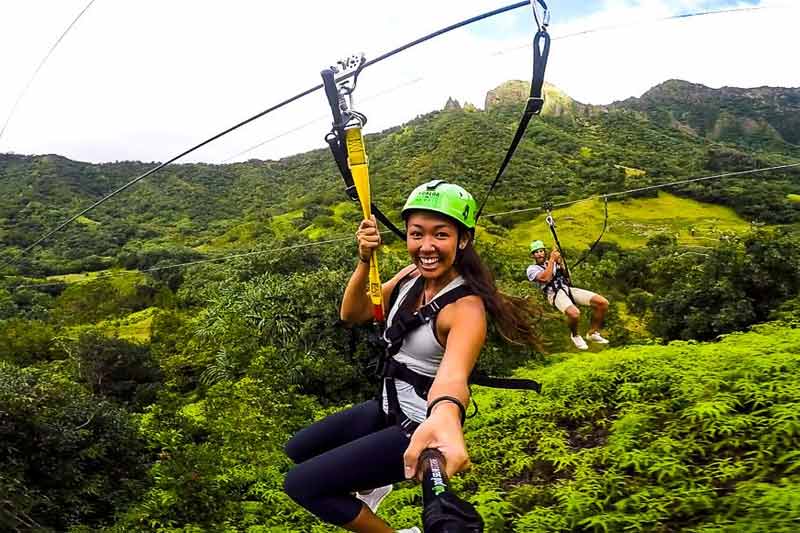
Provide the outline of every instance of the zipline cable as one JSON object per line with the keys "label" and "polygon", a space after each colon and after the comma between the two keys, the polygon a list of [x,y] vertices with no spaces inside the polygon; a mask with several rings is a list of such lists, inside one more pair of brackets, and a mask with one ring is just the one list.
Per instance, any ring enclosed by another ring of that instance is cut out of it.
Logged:
{"label": "zipline cable", "polygon": [[12,107],[0,132],[0,138],[1,140],[18,106],[28,91],[35,79],[57,47],[79,20],[96,0],[90,0],[87,5],[83,8],[49,49],[18,96]]}
{"label": "zipline cable", "polygon": [[[599,26],[561,35],[553,35],[550,39],[554,41],[568,39],[590,34],[616,30],[648,24],[654,24],[674,20],[733,13],[739,13],[757,11],[772,9],[789,9],[795,6],[760,6],[756,7],[746,7],[704,11],[673,15],[649,19],[643,19],[632,22]],[[497,51],[493,55],[501,55],[505,53],[529,48],[529,44],[522,44]]]}
{"label": "zipline cable", "polygon": [[[115,273],[86,280],[91,281],[124,275],[146,273],[207,263],[224,261],[244,257],[311,247],[336,243],[355,239],[351,236],[347,236],[283,247],[267,249],[193,261],[142,270],[130,271]],[[764,168],[733,172],[682,180],[610,193],[590,196],[576,200],[554,204],[550,207],[563,207],[592,200],[620,196],[627,194],[706,180],[717,179],[733,176],[758,173],[796,167],[800,167],[800,162],[796,163]],[[488,218],[510,214],[535,211],[542,211],[546,209],[538,207],[527,208],[482,215]],[[61,285],[66,282],[21,285],[12,288],[16,289]],[[391,234],[391,230],[385,230],[380,234]],[[3,277],[14,277],[7,275]]]}
{"label": "zipline cable", "polygon": [[[324,85],[318,84],[242,121],[203,141],[151,169],[110,193],[88,207],[75,214],[54,228],[20,251],[18,255],[0,265],[0,269],[4,268],[77,219],[128,188],[172,163],[208,144],[274,111],[321,89]],[[378,63],[412,47],[459,28],[509,11],[530,5],[529,0],[512,4],[469,18],[426,35],[383,54],[372,60],[365,62],[362,69]],[[352,77],[353,73],[348,73],[335,80],[338,81]]]}
{"label": "zipline cable", "polygon": [[[192,147],[132,180],[66,220],[53,229],[47,232],[31,244],[21,250],[17,256],[5,261],[0,267],[5,268],[56,233],[77,219],[136,183],[162,169],[172,163],[227,134],[232,132],[276,110],[317,91],[322,88],[322,84],[318,84],[263,111],[244,120]],[[379,62],[416,45],[448,32],[487,18],[529,5],[528,1],[513,4],[475,16],[422,37],[395,49],[365,63],[364,68]],[[674,18],[685,18],[693,16],[713,15],[722,12],[733,12],[756,9],[757,8],[737,8],[717,11],[710,11],[679,15],[664,18],[663,20]],[[604,27],[592,30],[586,30],[586,32],[601,31],[615,28],[611,27]],[[573,37],[584,33],[580,32],[575,34],[571,34],[559,38]],[[336,80],[345,79],[352,75],[348,74]],[[95,1],[91,0],[90,5]]]}
{"label": "zipline cable", "polygon": [[748,7],[734,8],[696,12],[660,17],[635,22],[616,24],[597,27],[566,34],[561,36],[553,37],[553,40],[570,38],[599,32],[620,29],[628,27],[633,27],[647,23],[657,23],[666,21],[711,15],[748,12],[756,11],[775,8],[781,6],[758,6],[756,7]]}

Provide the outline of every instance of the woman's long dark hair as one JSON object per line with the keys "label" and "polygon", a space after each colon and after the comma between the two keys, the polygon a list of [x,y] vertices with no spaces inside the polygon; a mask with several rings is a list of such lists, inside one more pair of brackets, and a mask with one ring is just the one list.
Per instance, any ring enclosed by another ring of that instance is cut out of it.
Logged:
{"label": "woman's long dark hair", "polygon": [[[469,231],[469,240],[464,249],[458,251],[455,266],[473,292],[481,298],[487,311],[499,334],[506,340],[513,343],[524,344],[539,348],[541,344],[536,326],[541,316],[541,310],[527,299],[504,294],[497,289],[494,277],[488,267],[484,264],[473,245],[473,233]],[[465,230],[459,225],[459,242]]]}

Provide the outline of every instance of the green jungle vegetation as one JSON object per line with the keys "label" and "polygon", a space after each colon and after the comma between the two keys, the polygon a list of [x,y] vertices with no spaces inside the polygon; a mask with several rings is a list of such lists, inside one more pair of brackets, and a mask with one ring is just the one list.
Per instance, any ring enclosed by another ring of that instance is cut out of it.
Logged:
{"label": "green jungle vegetation", "polygon": [[[8,262],[0,282],[0,531],[155,533],[332,531],[288,499],[282,491],[283,475],[290,466],[282,447],[293,433],[314,420],[375,394],[366,328],[344,329],[337,324],[342,289],[355,263],[353,231],[361,216],[356,204],[347,200],[328,152],[319,150],[274,161],[174,165],[86,215],[25,257],[18,253],[47,229],[153,166],[142,162],[87,164],[56,156],[0,155],[0,264]],[[477,506],[491,532],[791,532],[800,526],[800,231],[800,169],[791,169],[705,181],[608,199],[607,228],[600,243],[573,275],[576,284],[604,293],[611,302],[605,329],[613,345],[575,354],[562,321],[525,278],[528,242],[536,237],[552,243],[541,206],[681,179],[800,162],[797,124],[783,110],[799,101],[797,90],[719,91],[672,80],[637,98],[603,108],[580,105],[550,86],[548,113],[533,121],[479,228],[476,245],[506,293],[532,298],[542,307],[540,348],[509,347],[492,333],[479,365],[490,374],[532,377],[543,384],[542,394],[474,388],[479,411],[465,429],[473,468],[455,479],[454,487]],[[436,177],[459,180],[480,199],[513,134],[521,104],[498,91],[499,101],[485,111],[455,104],[367,137],[375,200],[394,220],[410,187]],[[572,262],[583,256],[604,227],[603,202],[596,198],[553,210],[564,249]],[[404,482],[385,500],[380,513],[399,528],[420,523],[420,487]],[[380,259],[384,278],[409,262],[402,242],[388,235]]]}

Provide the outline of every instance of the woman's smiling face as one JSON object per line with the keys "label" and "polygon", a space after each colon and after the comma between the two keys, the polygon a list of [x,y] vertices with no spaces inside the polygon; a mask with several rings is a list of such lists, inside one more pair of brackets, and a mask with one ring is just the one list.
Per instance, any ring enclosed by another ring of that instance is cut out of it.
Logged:
{"label": "woman's smiling face", "polygon": [[[453,266],[459,246],[459,233],[457,225],[446,217],[431,212],[421,211],[415,211],[410,214],[406,220],[407,236],[407,249],[414,263],[423,277],[432,279],[441,277],[449,272]],[[468,237],[463,237],[462,242],[462,249],[466,244]]]}

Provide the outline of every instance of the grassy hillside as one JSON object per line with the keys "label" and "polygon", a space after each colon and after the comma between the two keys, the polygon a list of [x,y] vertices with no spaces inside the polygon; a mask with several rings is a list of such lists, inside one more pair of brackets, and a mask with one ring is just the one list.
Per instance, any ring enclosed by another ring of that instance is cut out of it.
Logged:
{"label": "grassy hillside", "polygon": [[[691,199],[683,198],[661,191],[656,198],[640,198],[609,202],[608,225],[602,241],[615,243],[623,248],[633,248],[645,245],[648,239],[658,234],[666,233],[676,237],[679,244],[687,246],[702,246],[718,240],[722,233],[741,233],[750,229],[750,224],[737,215],[732,209],[716,205],[705,204]],[[574,249],[583,249],[593,242],[601,233],[604,218],[603,201],[598,200],[576,204],[553,212],[560,240],[563,246]],[[543,213],[531,220],[517,225],[509,233],[509,237],[515,242],[526,244],[537,238],[541,238],[551,245],[552,238]]]}

